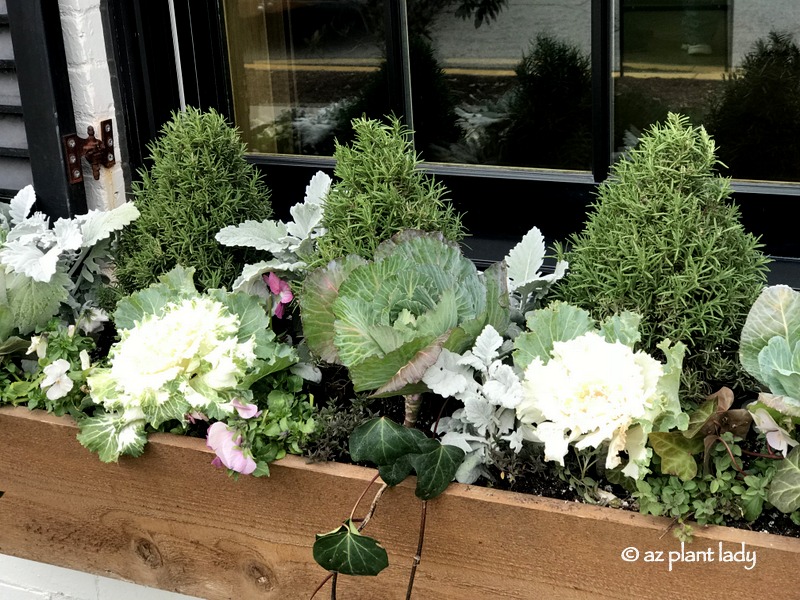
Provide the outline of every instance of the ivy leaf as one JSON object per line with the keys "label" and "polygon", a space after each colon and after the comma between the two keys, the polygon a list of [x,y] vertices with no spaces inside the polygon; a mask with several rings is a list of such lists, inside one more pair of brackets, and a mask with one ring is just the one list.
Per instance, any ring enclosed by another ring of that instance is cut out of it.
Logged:
{"label": "ivy leaf", "polygon": [[437,448],[427,453],[410,455],[409,459],[417,474],[417,484],[415,493],[421,500],[430,500],[440,495],[447,488],[454,478],[456,473],[464,458],[465,454],[463,450],[454,446],[440,444]]}
{"label": "ivy leaf", "polygon": [[704,447],[703,439],[688,439],[680,432],[654,432],[649,434],[648,440],[650,444],[661,459],[661,469],[663,474],[675,475],[683,481],[688,481],[696,477],[698,467],[693,455],[702,451]]}
{"label": "ivy leaf", "polygon": [[418,450],[417,440],[411,429],[403,427],[386,417],[379,417],[371,420],[357,427],[352,433],[349,440],[349,451],[353,462],[371,462],[377,465],[388,465],[404,455],[413,453]]}
{"label": "ivy leaf", "polygon": [[790,513],[800,509],[800,447],[795,447],[779,465],[773,477],[768,494],[768,501],[784,513]]}
{"label": "ivy leaf", "polygon": [[378,467],[379,475],[386,485],[393,486],[397,485],[409,476],[413,468],[410,459],[410,455],[404,455],[387,465],[382,465]]}
{"label": "ivy leaf", "polygon": [[388,556],[384,548],[374,539],[360,534],[349,518],[342,526],[335,530],[326,534],[317,534],[313,549],[313,555],[316,562],[326,570],[333,571],[346,575],[360,575],[375,576],[388,566]]}

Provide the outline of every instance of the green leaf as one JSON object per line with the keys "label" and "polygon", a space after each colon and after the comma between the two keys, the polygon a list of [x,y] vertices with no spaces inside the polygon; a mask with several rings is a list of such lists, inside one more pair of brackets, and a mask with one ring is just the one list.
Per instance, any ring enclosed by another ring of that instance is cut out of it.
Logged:
{"label": "green leaf", "polygon": [[239,317],[239,327],[238,338],[239,342],[244,342],[259,331],[271,329],[271,320],[262,304],[254,296],[243,293],[229,293],[222,290],[215,290],[209,294],[225,305],[231,313]]}
{"label": "green leaf", "polygon": [[[7,304],[7,298],[0,298],[0,342],[4,341],[9,339],[16,328],[16,324],[13,312]],[[3,291],[2,295],[5,296],[5,290],[3,286]],[[0,285],[4,285],[4,281],[0,281]],[[0,353],[6,354],[9,352],[0,352]]]}
{"label": "green leaf", "polygon": [[178,394],[172,393],[167,401],[163,402],[154,402],[149,406],[143,407],[145,413],[149,424],[156,428],[169,421],[176,420],[184,424],[186,414],[192,411],[192,407]]}
{"label": "green leaf", "polygon": [[641,337],[639,326],[642,318],[639,314],[629,311],[625,311],[618,315],[613,315],[605,319],[600,325],[600,332],[608,342],[612,343],[618,341],[627,346],[632,348],[640,341]]}
{"label": "green leaf", "polygon": [[795,447],[779,465],[772,479],[768,494],[768,501],[784,513],[792,513],[800,508],[800,447]]}
{"label": "green leaf", "polygon": [[335,530],[326,534],[317,534],[313,549],[313,555],[316,562],[326,570],[333,571],[346,575],[360,575],[375,576],[388,566],[388,556],[384,548],[374,539],[360,534],[349,518],[342,526]]}
{"label": "green leaf", "polygon": [[697,454],[704,449],[703,439],[688,439],[680,432],[654,432],[649,434],[648,439],[653,449],[661,458],[661,469],[663,474],[675,475],[683,481],[688,481],[696,477],[698,467],[693,455]]}
{"label": "green leaf", "polygon": [[687,347],[681,342],[672,343],[667,338],[656,345],[665,355],[667,362],[663,369],[663,373],[657,384],[657,392],[663,398],[664,410],[659,421],[659,428],[663,431],[676,427],[681,430],[686,429],[688,422],[688,417],[682,410],[680,399],[681,376],[683,360]]}
{"label": "green leaf", "polygon": [[696,410],[690,415],[689,422],[689,426],[686,431],[681,433],[687,438],[695,438],[701,435],[705,426],[711,418],[717,411],[717,401],[715,397],[706,401]]}
{"label": "green leaf", "polygon": [[132,329],[148,315],[161,316],[165,305],[183,298],[188,298],[198,295],[193,282],[194,268],[186,268],[178,266],[166,274],[161,276],[158,283],[153,284],[120,300],[114,313],[113,318],[115,324],[118,329]]}
{"label": "green leaf", "polygon": [[310,350],[326,362],[341,364],[338,352],[334,343],[334,314],[331,307],[338,297],[341,284],[354,269],[367,263],[363,258],[352,255],[343,259],[332,261],[329,265],[311,272],[305,279],[300,301],[304,335]]}
{"label": "green leaf", "polygon": [[[428,387],[420,383],[427,370],[435,364],[441,352],[442,346],[448,338],[447,332],[417,352],[409,359],[403,362],[404,354],[394,353],[392,357],[388,355],[380,359],[369,359],[360,365],[350,370],[356,392],[362,389],[371,389],[359,387],[364,383],[362,372],[365,377],[374,377],[378,380],[384,380],[384,374],[389,374],[396,366],[395,360],[402,364],[383,386],[376,390],[372,397],[382,397],[401,394],[418,393],[422,392],[409,392],[410,389],[418,389],[413,386],[419,385],[424,392]],[[410,342],[407,346],[407,350],[415,347],[419,344],[424,343],[424,338]]]}
{"label": "green leaf", "polygon": [[776,336],[785,339],[789,348],[794,348],[800,339],[800,294],[784,284],[765,288],[750,310],[741,334],[740,359],[745,370],[755,377],[764,385],[768,385],[762,374],[759,362],[759,355],[763,348]]}
{"label": "green leaf", "polygon": [[463,450],[454,446],[440,444],[437,448],[423,454],[415,454],[408,457],[417,474],[417,483],[415,494],[423,500],[430,500],[440,495],[454,479],[456,473],[464,458],[465,454]]}
{"label": "green leaf", "polygon": [[569,341],[595,328],[595,322],[587,311],[563,302],[554,302],[545,308],[531,312],[526,315],[527,327],[529,331],[518,336],[515,341],[514,363],[520,370],[524,370],[535,357],[546,363],[550,360],[555,341]]}
{"label": "green leaf", "polygon": [[773,394],[787,396],[793,398],[800,399],[800,346],[796,345],[792,348],[785,338],[775,336],[770,339],[767,345],[760,350],[758,357],[758,361],[761,377]]}
{"label": "green leaf", "polygon": [[24,275],[12,272],[5,273],[6,293],[9,307],[13,315],[15,325],[20,334],[24,335],[45,327],[50,319],[58,314],[61,303],[67,301],[69,297],[68,291],[72,286],[72,282],[66,274],[57,271],[48,282],[38,282]]}
{"label": "green leaf", "polygon": [[742,497],[741,501],[744,512],[743,516],[746,521],[751,522],[756,520],[761,514],[763,509],[764,499],[762,495],[758,493],[753,493],[749,494],[746,494]]}
{"label": "green leaf", "polygon": [[144,428],[144,421],[127,421],[118,413],[103,413],[90,418],[82,419],[78,422],[79,428],[77,439],[82,445],[91,451],[98,453],[100,460],[104,462],[116,462],[121,454],[127,454],[133,456],[139,456],[143,451],[147,440]]}
{"label": "green leaf", "polygon": [[349,450],[352,460],[356,462],[371,462],[377,465],[388,465],[403,455],[416,452],[418,448],[416,436],[411,429],[406,428],[385,417],[371,419],[357,427],[352,433],[349,440]]}
{"label": "green leaf", "polygon": [[486,324],[490,325],[501,334],[505,333],[508,329],[510,322],[508,279],[504,263],[500,262],[492,265],[482,273],[486,287]]}
{"label": "green leaf", "polygon": [[380,477],[387,485],[392,486],[397,485],[409,476],[413,468],[410,459],[411,455],[407,454],[399,457],[388,465],[380,465],[378,469]]}
{"label": "green leaf", "polygon": [[30,340],[25,339],[15,336],[10,336],[0,343],[0,356],[5,356],[15,354],[24,354],[30,346]]}

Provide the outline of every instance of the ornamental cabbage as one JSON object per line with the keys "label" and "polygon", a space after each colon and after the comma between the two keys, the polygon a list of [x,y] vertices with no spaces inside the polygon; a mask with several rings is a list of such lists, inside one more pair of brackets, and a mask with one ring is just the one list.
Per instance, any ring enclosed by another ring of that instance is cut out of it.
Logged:
{"label": "ornamental cabbage", "polygon": [[611,469],[621,465],[620,452],[627,452],[628,463],[621,472],[638,480],[647,473],[651,452],[646,446],[647,437],[660,419],[660,426],[683,425],[678,397],[680,367],[685,347],[679,343],[673,346],[663,342],[659,347],[667,357],[667,364],[663,365],[644,352],[632,350],[638,338],[639,315],[625,313],[602,323],[599,331],[587,312],[563,303],[555,303],[546,309],[528,314],[530,332],[517,339],[517,367],[524,363],[523,396],[516,408],[524,438],[544,444],[545,458],[563,464],[570,444],[579,449],[607,447],[606,468]]}
{"label": "ornamental cabbage", "polygon": [[212,290],[203,295],[198,294],[192,281],[193,269],[178,268],[159,278],[161,282],[121,300],[113,317],[121,339],[109,351],[109,367],[96,369],[87,379],[91,398],[98,407],[93,417],[81,421],[79,439],[87,448],[99,452],[102,461],[114,461],[122,454],[140,455],[146,442],[145,425],[156,427],[173,420],[185,425],[189,415],[220,419],[240,414],[241,407],[249,405],[253,397],[250,387],[258,380],[298,362],[293,347],[277,342],[270,328],[270,319],[258,299],[246,294]]}
{"label": "ornamental cabbage", "polygon": [[504,264],[500,263],[481,274],[470,260],[463,256],[457,244],[445,240],[441,234],[407,229],[384,242],[377,248],[373,262],[354,255],[333,262],[308,274],[300,300],[304,331],[309,348],[318,356],[329,362],[345,365],[349,370],[355,391],[377,390],[375,396],[408,395],[427,390],[421,378],[444,348],[458,354],[469,348],[486,325],[491,325],[498,331],[505,331],[509,324],[507,284]]}

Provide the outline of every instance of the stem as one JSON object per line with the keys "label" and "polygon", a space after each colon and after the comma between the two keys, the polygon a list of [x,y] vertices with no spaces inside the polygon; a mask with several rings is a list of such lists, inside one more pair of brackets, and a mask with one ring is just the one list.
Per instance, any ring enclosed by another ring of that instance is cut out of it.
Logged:
{"label": "stem", "polygon": [[405,414],[404,427],[413,428],[417,421],[422,401],[422,397],[421,394],[404,395],[405,405]]}
{"label": "stem", "polygon": [[421,560],[421,556],[424,542],[424,537],[426,521],[427,507],[427,501],[423,500],[422,505],[418,544],[417,550],[413,560],[406,597],[406,600],[410,600],[412,593],[416,570]]}
{"label": "stem", "polygon": [[775,453],[767,454],[755,452],[744,450],[742,450],[742,453],[747,455],[756,457],[761,458],[776,460],[783,460],[785,457]]}
{"label": "stem", "polygon": [[338,572],[334,572],[332,576],[331,597],[330,595],[331,600],[336,600],[337,583],[338,577]]}
{"label": "stem", "polygon": [[730,447],[726,441],[720,436],[716,436],[716,440],[722,443],[726,449],[729,456],[730,456],[732,464],[736,471],[744,477],[748,476],[747,475],[740,466],[735,457]]}
{"label": "stem", "polygon": [[350,514],[349,520],[353,520],[355,512],[359,504],[369,489],[379,476],[377,471],[375,475],[372,479],[368,484],[356,502]]}
{"label": "stem", "polygon": [[369,510],[360,524],[358,528],[359,532],[363,530],[366,526],[374,514],[378,503],[380,499],[385,491],[389,487],[385,482],[378,491],[375,496],[372,502]]}
{"label": "stem", "polygon": [[336,572],[330,572],[326,577],[319,585],[312,594],[309,600],[313,600],[316,595],[329,580],[334,579],[332,594],[335,594],[335,581]]}

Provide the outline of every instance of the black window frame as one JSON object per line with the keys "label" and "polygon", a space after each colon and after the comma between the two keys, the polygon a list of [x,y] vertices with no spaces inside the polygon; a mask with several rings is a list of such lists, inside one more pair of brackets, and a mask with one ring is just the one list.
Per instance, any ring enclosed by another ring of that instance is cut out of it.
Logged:
{"label": "black window frame", "polygon": [[[562,240],[582,228],[588,206],[593,202],[597,185],[607,177],[612,160],[613,130],[613,3],[621,0],[591,0],[591,51],[593,110],[593,163],[591,172],[579,172],[427,163],[424,168],[445,182],[458,209],[465,212],[465,224],[474,236],[466,240],[467,254],[481,265],[501,259],[509,247],[534,224],[540,228],[548,241]],[[155,4],[137,0],[125,3],[108,0],[117,61],[127,52],[141,61],[138,75],[126,79],[123,109],[127,115],[146,114],[150,116],[145,126],[129,121],[139,145],[153,137],[172,109],[178,109],[172,39],[162,31],[168,31],[167,1]],[[187,105],[216,109],[233,122],[233,103],[221,0],[174,0]],[[774,258],[770,280],[800,287],[800,241],[792,227],[794,206],[800,198],[800,185],[733,180],[734,200],[741,208],[745,228],[761,236],[766,251]],[[279,217],[287,216],[289,207],[302,198],[302,190],[316,169],[332,173],[335,161],[328,157],[252,154],[247,158],[265,174],[272,191],[273,204]],[[403,36],[398,34],[405,0],[386,0],[387,47],[387,63],[396,85],[389,91],[396,114],[410,114],[407,66],[403,62]],[[141,151],[134,165],[142,166],[146,153]],[[148,89],[160,91],[158,97],[141,92]],[[175,90],[166,89],[171,81]],[[151,33],[160,28],[162,35]],[[126,12],[138,15],[134,20]]]}
{"label": "black window frame", "polygon": [[87,209],[83,183],[69,184],[62,136],[75,133],[75,122],[58,3],[47,0],[7,0],[6,4],[14,55],[14,63],[19,87],[34,189],[37,197],[36,208],[44,212],[54,220],[61,217],[68,218],[85,213]]}

